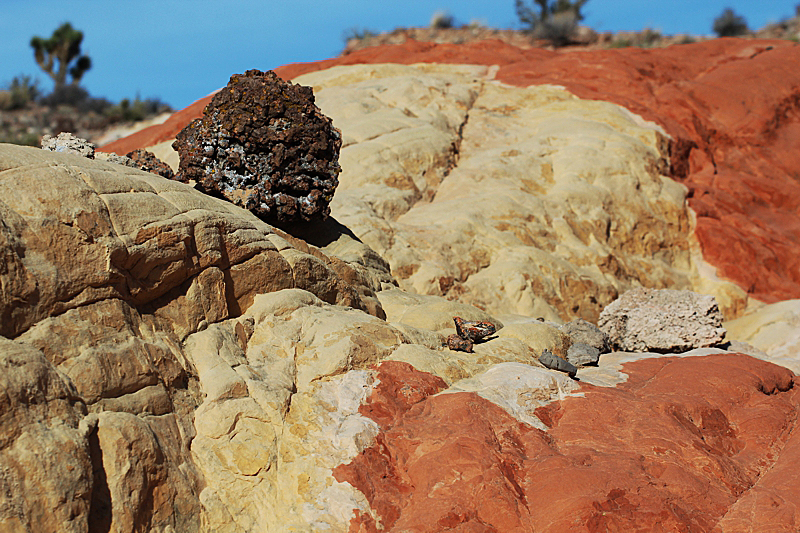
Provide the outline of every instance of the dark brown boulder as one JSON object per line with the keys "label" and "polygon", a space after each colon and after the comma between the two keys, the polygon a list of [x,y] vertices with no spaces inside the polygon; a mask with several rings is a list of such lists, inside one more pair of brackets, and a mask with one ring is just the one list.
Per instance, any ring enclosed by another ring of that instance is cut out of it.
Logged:
{"label": "dark brown boulder", "polygon": [[272,71],[249,70],[245,74],[232,76],[227,86],[214,96],[201,117],[193,121],[179,133],[173,147],[181,156],[177,179],[186,182],[193,179],[207,193],[218,195],[250,211],[270,223],[284,227],[293,223],[327,218],[330,211],[329,205],[338,182],[341,134],[315,104],[312,88],[284,82]]}
{"label": "dark brown boulder", "polygon": [[138,149],[127,153],[127,156],[136,168],[159,175],[168,179],[173,179],[174,173],[171,167],[159,159],[151,152],[142,149]]}

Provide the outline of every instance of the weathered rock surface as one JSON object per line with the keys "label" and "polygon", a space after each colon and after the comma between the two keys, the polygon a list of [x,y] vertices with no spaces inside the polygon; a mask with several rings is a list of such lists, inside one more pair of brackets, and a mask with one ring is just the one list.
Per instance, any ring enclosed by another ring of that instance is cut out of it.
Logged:
{"label": "weathered rock surface", "polygon": [[[5,401],[0,447],[0,485],[6,496],[0,506],[0,528],[4,531],[87,531],[87,527],[123,531],[241,531],[257,514],[238,517],[238,510],[251,504],[232,480],[241,479],[248,489],[273,459],[262,445],[274,429],[268,422],[285,414],[285,400],[319,376],[345,372],[386,356],[396,344],[406,341],[402,333],[360,309],[384,317],[373,288],[391,279],[378,262],[350,265],[263,223],[247,211],[206,196],[188,186],[124,166],[30,148],[0,144],[0,182],[2,223],[0,227],[0,360]],[[329,306],[340,319],[302,317],[295,320],[295,332],[263,324],[277,320],[284,324],[296,308],[325,305],[324,300],[346,307]],[[250,369],[243,354],[251,338],[261,339],[261,328],[284,333],[274,342],[269,335],[253,350],[278,350],[267,377],[259,374],[269,358],[260,351]],[[281,293],[262,321],[247,315],[257,296],[276,291]],[[309,328],[306,355],[316,365],[316,347],[325,346],[318,370],[306,369],[299,353],[303,327]],[[371,257],[365,247],[343,234],[333,241],[357,259]],[[342,341],[337,345],[326,332],[313,329],[314,320],[337,331]],[[232,400],[220,410],[215,407],[225,399]],[[233,414],[226,427],[225,411]],[[260,401],[266,411],[253,408]],[[217,465],[221,459],[230,472]]]}
{"label": "weathered rock surface", "polygon": [[608,335],[610,343],[616,350],[638,352],[679,353],[695,348],[707,347],[720,344],[725,340],[726,331],[722,324],[722,316],[713,297],[690,292],[667,289],[659,290],[635,289],[626,292],[617,300],[604,309],[598,320],[598,327]]}
{"label": "weathered rock surface", "polygon": [[739,318],[724,323],[730,340],[748,343],[762,352],[753,354],[754,356],[767,359],[792,369],[796,374],[800,374],[800,359],[797,355],[800,351],[800,300],[788,300],[761,307],[750,312]]}
{"label": "weathered rock surface", "polygon": [[91,159],[95,157],[96,146],[92,143],[67,132],[62,132],[56,136],[44,135],[41,141],[41,148],[48,151],[74,154]]}
{"label": "weathered rock surface", "polygon": [[595,347],[585,343],[578,342],[572,344],[568,349],[566,358],[568,362],[576,367],[595,365],[598,363],[600,355],[600,351]]}
{"label": "weathered rock surface", "polygon": [[684,188],[661,174],[667,170],[666,139],[657,126],[640,121],[621,107],[577,99],[557,87],[516,88],[490,82],[490,71],[482,67],[373,65],[334,68],[298,78],[298,82],[314,86],[318,104],[343,130],[341,185],[332,203],[332,213],[388,261],[402,289],[422,294],[440,295],[477,306],[493,313],[563,319],[578,316],[594,321],[602,308],[639,278],[656,287],[689,287],[689,221]]}
{"label": "weathered rock surface", "polygon": [[[697,214],[695,229],[698,250],[714,266],[706,273],[698,256],[692,284],[702,292],[714,291],[728,319],[740,315],[746,305],[745,291],[766,302],[800,297],[800,270],[793,258],[800,242],[800,187],[792,176],[800,172],[800,159],[792,144],[800,120],[796,106],[800,72],[787,72],[784,65],[797,63],[800,46],[785,40],[719,39],[661,49],[565,50],[522,49],[497,41],[473,42],[461,45],[413,42],[369,48],[331,60],[284,66],[275,71],[285,79],[342,65],[391,63],[409,65],[418,63],[500,65],[486,76],[519,87],[547,84],[560,85],[581,98],[614,102],[662,126],[670,136],[668,174],[688,187],[689,202]],[[175,115],[173,120],[122,142],[124,151],[164,143],[201,112],[206,99]],[[740,287],[724,282],[733,279]]]}
{"label": "weathered rock surface", "polygon": [[[372,393],[361,412],[381,426],[375,444],[335,471],[338,480],[350,482],[365,494],[385,531],[636,531],[712,531],[760,531],[757,521],[746,522],[745,509],[762,509],[773,531],[790,531],[797,517],[800,494],[792,485],[798,474],[790,471],[800,453],[800,440],[793,429],[800,397],[791,371],[741,355],[721,355],[704,357],[648,359],[624,366],[630,380],[616,388],[581,386],[584,397],[569,397],[531,411],[547,428],[546,432],[516,419],[505,409],[473,391],[445,394],[409,384],[413,406],[395,404],[379,386]],[[376,531],[374,516],[356,515],[350,531]],[[380,384],[394,371],[380,366]],[[387,411],[386,404],[392,405],[392,417],[373,415]],[[785,480],[771,474],[776,468]],[[758,426],[764,431],[748,432]]]}
{"label": "weathered rock surface", "polygon": [[[658,51],[632,49],[588,53],[524,51],[489,41],[460,47],[417,43],[357,52],[344,59],[278,69],[285,78],[350,62],[303,78],[343,132],[341,187],[331,207],[336,218],[288,236],[234,206],[151,174],[59,154],[0,146],[0,336],[0,388],[0,491],[0,531],[136,531],[177,532],[312,531],[646,531],[795,532],[800,519],[797,377],[783,367],[716,348],[693,350],[678,358],[649,353],[608,352],[570,376],[543,367],[542,355],[566,361],[583,344],[553,322],[579,317],[594,320],[604,306],[630,287],[710,288],[732,317],[743,311],[747,295],[702,263],[687,202],[708,201],[733,232],[731,251],[754,235],[793,248],[793,188],[780,180],[797,167],[786,145],[796,125],[791,72],[776,80],[777,64],[793,60],[791,44],[725,40]],[[737,331],[732,347],[797,368],[793,305],[755,310]],[[442,348],[456,316],[497,325],[499,331],[467,353]],[[777,297],[794,284],[791,258],[757,280],[738,281],[753,294]],[[162,126],[174,132],[150,150],[172,165],[171,138],[189,122],[181,112]],[[700,189],[693,177],[718,164],[720,188]],[[753,93],[752,77],[730,75],[762,69],[775,87]],[[749,191],[732,188],[727,168],[746,168]],[[772,123],[738,112],[781,109]],[[650,123],[616,105],[576,97],[612,100],[661,125]],[[410,65],[421,62],[469,62],[465,66]],[[753,276],[761,264],[735,266]],[[772,149],[786,157],[761,157]]]}
{"label": "weathered rock surface", "polygon": [[159,159],[151,152],[141,149],[129,152],[126,156],[131,160],[132,165],[144,171],[156,174],[168,179],[174,178],[174,173],[170,166]]}
{"label": "weathered rock surface", "polygon": [[[340,260],[332,259],[302,243],[303,251],[292,246],[285,235],[231,204],[202,195],[190,187],[126,167],[88,160],[77,156],[3,145],[0,155],[0,188],[2,192],[0,242],[4,263],[2,293],[0,297],[0,334],[13,338],[43,318],[105,300],[120,299],[139,307],[148,305],[182,337],[203,321],[215,322],[246,310],[256,294],[288,287],[307,288],[325,300],[381,313],[371,284],[379,282],[365,279],[366,269],[357,271]],[[185,312],[186,300],[203,304],[190,313]]]}
{"label": "weathered rock surface", "polygon": [[315,105],[311,88],[284,82],[271,71],[250,70],[241,75],[232,76],[228,85],[214,96],[200,118],[193,121],[179,133],[173,146],[180,156],[178,179],[185,182],[193,180],[206,192],[219,195],[241,207],[250,210],[266,221],[284,226],[297,222],[326,219],[329,214],[329,205],[338,182],[341,135]]}
{"label": "weathered rock surface", "polygon": [[[332,471],[372,444],[379,428],[357,411],[376,379],[370,365],[386,360],[427,368],[445,386],[510,362],[545,373],[529,344],[514,338],[493,338],[479,345],[475,354],[452,355],[441,347],[441,330],[453,330],[452,316],[503,324],[479,309],[431,296],[410,295],[396,289],[380,291],[397,327],[373,315],[385,316],[373,288],[392,287],[391,278],[370,250],[330,225],[321,228],[329,249],[340,250],[342,260],[268,226],[248,212],[202,194],[188,186],[124,166],[29,148],[1,145],[0,188],[7,188],[2,205],[2,333],[0,355],[6,401],[0,443],[1,483],[8,498],[0,508],[0,524],[8,531],[87,531],[87,524],[111,530],[189,531],[246,531],[269,523],[268,531],[345,529],[354,509],[373,514],[365,496],[349,485],[335,482]],[[529,332],[527,343],[540,342]]]}
{"label": "weathered rock surface", "polygon": [[567,373],[571,377],[575,377],[577,371],[577,367],[566,359],[556,356],[549,350],[545,349],[539,357],[538,359],[541,364],[547,368]]}
{"label": "weathered rock surface", "polygon": [[600,353],[608,353],[611,348],[609,336],[594,324],[582,319],[576,319],[565,324],[560,327],[561,331],[569,335],[573,343],[582,343],[591,346]]}

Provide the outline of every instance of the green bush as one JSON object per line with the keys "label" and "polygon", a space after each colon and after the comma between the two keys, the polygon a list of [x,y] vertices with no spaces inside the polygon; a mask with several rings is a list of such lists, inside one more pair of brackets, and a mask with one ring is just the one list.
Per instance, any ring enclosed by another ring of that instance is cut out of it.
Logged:
{"label": "green bush", "polygon": [[32,80],[30,76],[21,75],[15,77],[5,90],[0,91],[0,110],[9,111],[25,108],[31,103],[35,102],[39,95],[38,81]]}
{"label": "green bush", "polygon": [[633,41],[629,38],[617,38],[612,41],[609,46],[611,48],[625,48],[633,46]]}
{"label": "green bush", "polygon": [[371,37],[377,36],[377,33],[369,29],[363,28],[354,27],[347,30],[343,33],[343,39],[346,45],[351,39],[362,40]]}
{"label": "green bush", "polygon": [[142,101],[138,95],[133,102],[126,98],[121,100],[119,104],[110,106],[104,110],[104,114],[113,122],[133,122],[143,120],[148,117],[161,113],[171,111],[170,106],[155,98],[149,98]]}
{"label": "green bush", "polygon": [[658,45],[662,38],[661,32],[649,28],[645,28],[645,30],[641,34],[641,42],[640,46],[644,48],[651,48]]}
{"label": "green bush", "polygon": [[432,17],[430,23],[430,27],[434,29],[449,29],[455,27],[455,21],[454,17],[445,11],[437,11]]}
{"label": "green bush", "polygon": [[545,39],[557,47],[563,46],[569,44],[576,33],[578,26],[578,20],[576,14],[572,12],[566,11],[553,14],[547,20],[541,21],[533,28],[532,36],[538,39]]}
{"label": "green bush", "polygon": [[538,6],[538,14],[533,7],[527,5],[524,0],[515,0],[515,6],[518,17],[523,26],[523,30],[531,34],[536,38],[546,39],[556,46],[563,46],[571,41],[577,30],[579,21],[584,20],[580,10],[588,0],[534,0],[534,5]]}
{"label": "green bush", "polygon": [[84,88],[78,85],[57,85],[50,94],[44,96],[40,99],[40,103],[55,109],[60,106],[66,106],[78,108],[90,98],[88,91]]}
{"label": "green bush", "polygon": [[726,8],[721,15],[714,20],[713,25],[713,30],[717,35],[719,37],[733,37],[743,35],[749,31],[745,19],[737,14],[730,8]]}
{"label": "green bush", "polygon": [[40,145],[40,135],[33,133],[23,133],[23,134],[7,136],[0,134],[0,143],[14,144],[19,145],[39,147]]}

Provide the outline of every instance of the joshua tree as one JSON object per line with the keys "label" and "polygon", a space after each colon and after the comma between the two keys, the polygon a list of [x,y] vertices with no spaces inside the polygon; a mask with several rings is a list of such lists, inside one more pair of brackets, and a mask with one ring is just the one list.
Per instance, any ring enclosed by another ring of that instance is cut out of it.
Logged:
{"label": "joshua tree", "polygon": [[[81,54],[80,48],[84,33],[73,28],[70,23],[65,23],[54,31],[51,37],[47,39],[37,36],[32,37],[30,44],[34,50],[36,62],[54,81],[57,90],[66,85],[68,73],[72,78],[71,85],[77,85],[85,72],[91,68],[91,61],[89,57]],[[56,70],[54,63],[58,59],[58,66]]]}

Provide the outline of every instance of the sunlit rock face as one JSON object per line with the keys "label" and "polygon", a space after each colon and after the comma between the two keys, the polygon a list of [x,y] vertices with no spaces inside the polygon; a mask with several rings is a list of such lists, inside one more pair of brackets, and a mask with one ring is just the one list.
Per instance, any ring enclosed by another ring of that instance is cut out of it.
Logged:
{"label": "sunlit rock face", "polygon": [[[143,530],[160,532],[405,531],[761,531],[795,532],[800,521],[798,399],[797,300],[763,307],[726,324],[729,344],[674,354],[609,351],[608,339],[581,321],[560,328],[558,322],[580,316],[594,323],[602,309],[628,288],[646,286],[714,293],[726,318],[742,313],[749,293],[765,299],[790,294],[796,270],[790,252],[796,230],[795,155],[784,147],[796,137],[795,72],[786,69],[799,48],[788,42],[726,39],[659,50],[525,51],[495,41],[452,45],[416,43],[362,50],[336,60],[278,68],[278,75],[315,88],[316,104],[342,131],[340,183],[329,219],[291,237],[238,207],[152,174],[64,155],[0,146],[0,311],[1,415],[0,475],[0,530],[21,531]],[[210,98],[143,135],[152,151],[177,168],[177,154],[169,148],[177,132],[201,115]],[[496,326],[470,353],[444,346],[456,332],[454,316]],[[575,372],[551,370],[554,361],[575,361]]]}

